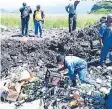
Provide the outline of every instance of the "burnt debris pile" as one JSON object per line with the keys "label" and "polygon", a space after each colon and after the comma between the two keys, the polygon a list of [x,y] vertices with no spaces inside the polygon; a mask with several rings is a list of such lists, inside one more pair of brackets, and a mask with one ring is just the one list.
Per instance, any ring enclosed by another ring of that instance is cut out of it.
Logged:
{"label": "burnt debris pile", "polygon": [[[28,68],[28,69],[37,74],[37,76],[43,77],[46,75],[42,76],[44,75],[48,67],[51,71],[52,76],[54,71],[55,72],[57,76],[56,69],[56,57],[58,54],[62,54],[67,55],[72,54],[79,57],[84,58],[88,63],[92,63],[92,64],[88,66],[88,70],[90,79],[92,78],[97,83],[96,86],[88,85],[87,84],[81,85],[77,78],[78,83],[78,87],[72,91],[72,88],[68,86],[71,84],[69,80],[65,79],[60,81],[61,82],[57,85],[50,86],[45,83],[49,83],[49,79],[50,77],[46,79],[40,83],[38,81],[33,83],[28,83],[28,85],[23,86],[23,91],[24,89],[25,94],[28,94],[27,100],[32,101],[32,105],[37,105],[37,100],[40,96],[41,95],[44,96],[44,106],[46,102],[47,104],[45,105],[50,105],[50,102],[54,106],[58,106],[56,103],[60,103],[61,108],[63,103],[67,105],[67,99],[69,103],[70,101],[70,105],[77,105],[83,107],[84,105],[88,107],[89,108],[86,109],[90,109],[89,106],[92,109],[105,109],[105,95],[108,94],[111,88],[112,72],[112,67],[107,65],[106,67],[97,66],[97,62],[96,62],[100,55],[100,51],[98,37],[98,30],[100,23],[95,23],[95,24],[83,29],[74,31],[71,35],[64,29],[54,29],[48,30],[46,31],[50,34],[47,35],[51,37],[45,37],[44,39],[32,38],[26,38],[25,40],[21,40],[24,38],[17,38],[11,37],[7,38],[3,38],[1,42],[1,78],[4,78],[9,77],[10,80],[11,73],[10,75],[11,71],[17,68],[18,71],[18,67],[23,67],[26,63]],[[71,102],[70,97],[71,99],[71,95],[75,97],[75,101]],[[17,75],[17,71],[14,71],[15,75]],[[25,105],[31,105],[31,103],[30,103]],[[62,75],[59,75],[59,80],[61,76]],[[29,87],[31,87],[27,90],[25,90]],[[61,102],[58,98],[60,98]],[[23,103],[26,102],[25,100]],[[20,103],[21,104],[16,104],[18,105],[22,104]],[[76,92],[73,91],[76,90]]]}
{"label": "burnt debris pile", "polygon": [[[3,39],[1,42],[1,50],[2,58],[1,62],[2,70],[1,68],[2,75],[1,75],[2,77],[7,76],[7,72],[9,68],[17,66],[20,66],[25,63],[28,63],[29,66],[33,66],[34,67],[38,66],[38,64],[39,60],[43,61],[45,65],[50,67],[55,66],[56,60],[55,61],[55,56],[60,53],[63,54],[67,55],[68,54],[73,54],[82,58],[87,59],[85,60],[90,60],[91,54],[91,45],[90,41],[96,40],[98,35],[98,30],[99,24],[97,23],[81,30],[76,31],[70,35],[63,29],[63,31],[56,31],[56,36],[54,35],[50,35],[54,38],[45,38],[45,40],[39,40],[41,41],[35,40],[27,40],[27,42],[13,39],[14,38]],[[49,29],[49,33],[51,34],[50,31]],[[97,55],[96,53],[95,56]],[[51,65],[48,64],[50,63]]]}

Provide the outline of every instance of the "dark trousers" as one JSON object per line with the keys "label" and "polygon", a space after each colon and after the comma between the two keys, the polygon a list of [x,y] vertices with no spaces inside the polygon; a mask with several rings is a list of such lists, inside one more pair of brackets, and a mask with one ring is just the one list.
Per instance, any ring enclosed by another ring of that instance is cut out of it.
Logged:
{"label": "dark trousers", "polygon": [[21,19],[21,23],[22,29],[21,27],[22,31],[22,35],[28,35],[28,29],[29,19],[25,18],[23,18]]}
{"label": "dark trousers", "polygon": [[69,32],[72,33],[70,32],[76,29],[76,15],[72,14],[69,14]]}

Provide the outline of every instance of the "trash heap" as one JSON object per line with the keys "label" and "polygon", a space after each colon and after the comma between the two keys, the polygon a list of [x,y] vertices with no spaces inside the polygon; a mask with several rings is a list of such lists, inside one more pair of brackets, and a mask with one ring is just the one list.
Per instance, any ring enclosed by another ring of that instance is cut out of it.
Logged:
{"label": "trash heap", "polygon": [[[66,109],[106,109],[106,103],[108,96],[109,93],[112,87],[111,85],[111,81],[110,84],[108,83],[109,85],[105,84],[105,82],[98,78],[96,80],[96,84],[94,85],[85,84],[81,84],[78,77],[77,78],[77,83],[78,83],[76,87],[72,87],[72,83],[70,79],[68,77],[64,76],[61,74],[57,73],[51,69],[47,69],[44,75],[42,76],[36,75],[31,78],[28,75],[28,71],[22,67],[18,67],[14,69],[12,69],[10,70],[10,74],[13,76],[10,76],[10,77],[13,82],[15,84],[21,84],[20,80],[21,81],[25,81],[25,83],[21,85],[20,91],[21,89],[21,94],[14,94],[16,93],[10,94],[10,90],[8,100],[5,93],[2,94],[2,97],[7,98],[5,99],[4,99],[3,103],[7,103],[8,102],[14,105],[14,107],[18,108],[19,109],[23,109],[27,102],[27,104],[28,104],[39,101],[40,100],[39,104],[36,105],[41,107],[39,108],[46,109],[64,109],[61,107],[66,107]],[[14,87],[18,88],[19,85]],[[18,75],[20,76],[16,76],[16,72]],[[16,82],[13,81],[16,79]],[[4,87],[5,87],[6,90],[6,84]],[[11,83],[10,87],[12,85]],[[9,97],[13,96],[12,97],[12,98]],[[23,72],[23,76],[22,74]],[[26,76],[25,74],[26,72]]]}
{"label": "trash heap", "polygon": [[[2,81],[12,80],[11,81],[10,87],[11,86],[16,87],[19,83],[19,86],[20,84],[18,95],[21,90],[23,95],[21,100],[17,99],[14,101],[9,100],[5,100],[1,106],[6,104],[5,103],[12,101],[11,102],[11,104],[7,103],[8,107],[12,107],[10,106],[13,105],[12,109],[16,108],[21,109],[25,108],[30,109],[32,108],[32,104],[36,109],[42,108],[41,109],[55,109],[68,109],[71,107],[78,109],[105,109],[105,104],[107,99],[107,95],[108,95],[111,88],[112,72],[112,63],[109,64],[104,67],[97,66],[96,59],[99,59],[100,54],[100,50],[97,41],[98,43],[98,32],[99,24],[101,23],[97,23],[93,25],[90,25],[89,27],[73,32],[70,36],[66,29],[54,29],[48,30],[48,32],[51,37],[49,39],[48,37],[43,40],[38,41],[31,38],[27,38],[27,41],[25,41],[19,40],[22,38],[16,38],[16,39],[12,37],[2,39],[1,42],[1,75]],[[49,76],[45,76],[47,69],[53,70],[55,70],[50,72],[54,77],[54,72],[56,73],[56,69],[57,65],[56,62],[56,58],[57,54],[66,54],[64,55],[72,54],[76,56],[78,56],[85,59],[88,63],[92,63],[92,64],[88,66],[88,68],[89,78],[97,82],[95,86],[91,85],[83,84],[82,85],[77,77],[78,82],[77,80],[78,85],[75,88],[71,87],[71,83],[70,80],[65,77],[61,78],[61,81],[60,79],[61,75],[56,76],[49,80]],[[26,79],[24,79],[25,74],[24,76],[23,74],[22,79],[25,81],[21,81],[21,74],[23,72],[27,72],[26,70],[35,74],[36,79],[29,80],[31,79],[28,77],[32,75],[28,74]],[[7,93],[3,93],[3,97],[7,97]],[[25,69],[21,66],[25,65],[25,63],[27,67]],[[94,41],[93,45],[91,47],[91,41]],[[5,87],[4,90],[10,90]],[[17,92],[18,88],[17,88],[13,89],[15,90],[16,89]],[[12,83],[13,81],[14,83],[13,85]],[[23,84],[20,85],[22,82]],[[2,84],[3,86],[6,85]],[[2,108],[5,109],[7,108]]]}
{"label": "trash heap", "polygon": [[90,45],[90,40],[97,39],[98,34],[98,30],[97,29],[99,26],[98,22],[97,24],[92,25],[87,28],[83,28],[85,29],[75,31],[72,35],[69,35],[69,34],[66,29],[55,29],[47,30],[49,34],[47,35],[51,37],[50,38],[48,37],[43,40],[39,41],[35,39],[29,38],[27,38],[27,41],[21,40],[20,39],[22,38],[15,38],[11,37],[7,38],[3,38],[1,42],[1,53],[2,57],[1,62],[1,78],[4,77],[6,77],[8,74],[8,70],[13,67],[21,66],[26,63],[31,67],[35,68],[40,65],[38,65],[40,60],[48,67],[51,67],[56,66],[56,55],[60,53],[63,54],[67,55],[67,54],[71,53],[75,55],[85,59],[88,60],[90,56],[91,58],[94,57],[96,60],[98,57],[98,53],[96,53],[95,57],[93,56],[91,55],[90,50],[91,50]]}

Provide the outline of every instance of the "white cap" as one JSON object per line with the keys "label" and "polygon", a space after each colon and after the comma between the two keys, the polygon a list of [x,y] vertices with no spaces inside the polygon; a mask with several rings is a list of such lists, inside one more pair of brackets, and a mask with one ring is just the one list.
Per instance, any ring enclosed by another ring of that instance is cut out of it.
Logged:
{"label": "white cap", "polygon": [[107,16],[107,20],[108,18],[112,19],[112,14],[108,14]]}

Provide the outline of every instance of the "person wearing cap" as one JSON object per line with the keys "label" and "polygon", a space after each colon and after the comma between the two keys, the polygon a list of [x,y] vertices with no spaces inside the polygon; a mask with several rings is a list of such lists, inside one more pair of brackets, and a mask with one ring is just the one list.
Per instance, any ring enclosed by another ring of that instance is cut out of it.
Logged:
{"label": "person wearing cap", "polygon": [[87,62],[84,60],[78,57],[74,56],[65,56],[65,57],[62,55],[58,55],[57,58],[57,62],[58,64],[63,65],[63,67],[57,70],[60,71],[65,70],[67,68],[69,70],[67,74],[65,74],[65,76],[69,76],[72,81],[74,87],[75,85],[76,87],[76,77],[77,73],[79,76],[79,80],[80,78],[81,83],[89,83],[88,79],[87,78],[87,73],[88,75],[87,68]]}
{"label": "person wearing cap", "polygon": [[100,64],[103,65],[105,63],[108,52],[112,49],[112,15],[108,15],[107,18],[107,22],[102,24],[100,27],[99,32],[99,38],[101,46],[101,51],[100,60]]}
{"label": "person wearing cap", "polygon": [[76,29],[76,8],[80,1],[76,0],[78,1],[76,1],[72,4],[67,5],[65,8],[67,12],[68,14],[69,12],[69,20],[68,18],[69,26],[69,33],[70,33],[74,30]]}
{"label": "person wearing cap", "polygon": [[22,32],[22,36],[27,36],[28,34],[28,27],[29,23],[30,15],[32,12],[31,8],[29,8],[31,7],[26,5],[28,4],[24,3],[23,4],[22,8],[20,8],[21,16],[21,25],[22,29],[21,27]]}
{"label": "person wearing cap", "polygon": [[106,23],[107,19],[104,15],[102,18],[101,16],[100,22],[101,24]]}
{"label": "person wearing cap", "polygon": [[35,12],[34,10],[33,18],[35,30],[35,36],[38,37],[38,30],[39,28],[40,36],[41,38],[42,36],[42,23],[44,23],[44,16],[45,18],[44,12],[39,8],[41,8],[40,5],[37,5],[36,8]]}

